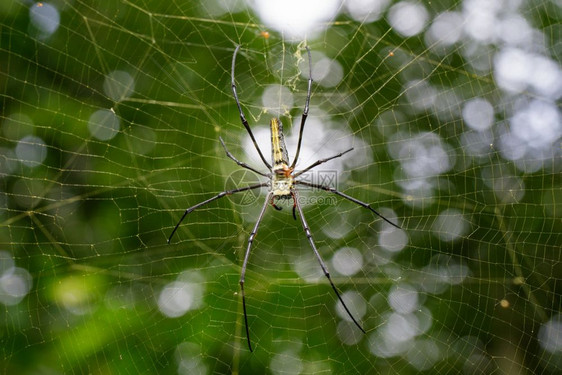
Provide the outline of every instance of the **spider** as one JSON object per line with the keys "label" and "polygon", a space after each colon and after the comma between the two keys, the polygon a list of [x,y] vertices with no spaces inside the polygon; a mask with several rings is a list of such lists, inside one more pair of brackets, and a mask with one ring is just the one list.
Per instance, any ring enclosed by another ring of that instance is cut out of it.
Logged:
{"label": "spider", "polygon": [[298,212],[305,234],[325,276],[343,307],[355,325],[365,334],[364,329],[355,318],[346,305],[331,278],[328,269],[319,252],[313,240],[311,232],[298,199],[297,184],[333,193],[371,211],[389,224],[399,229],[400,227],[372,208],[370,204],[365,203],[339,191],[332,187],[299,180],[299,176],[321,164],[340,157],[354,149],[352,148],[333,156],[318,160],[302,170],[295,171],[295,166],[299,158],[305,122],[308,117],[312,83],[312,66],[310,49],[306,45],[309,72],[307,94],[301,121],[296,152],[292,163],[290,163],[285,143],[282,122],[277,118],[271,118],[270,123],[272,150],[272,164],[268,163],[258,145],[242,109],[238,96],[235,81],[235,66],[236,58],[241,46],[237,45],[232,58],[231,75],[231,89],[238,108],[241,122],[247,131],[261,159],[269,172],[264,173],[237,159],[229,152],[221,136],[219,139],[228,157],[241,167],[248,169],[268,179],[268,181],[222,192],[185,210],[183,215],[174,228],[168,239],[168,244],[182,222],[189,213],[205,205],[223,197],[237,193],[264,187],[268,187],[269,191],[253,228],[249,236],[239,280],[243,307],[245,328],[248,347],[251,353],[253,351],[250,338],[244,288],[246,270],[252,245],[268,205],[278,210],[283,209],[276,204],[276,200],[284,199],[293,201],[292,214],[296,221]]}

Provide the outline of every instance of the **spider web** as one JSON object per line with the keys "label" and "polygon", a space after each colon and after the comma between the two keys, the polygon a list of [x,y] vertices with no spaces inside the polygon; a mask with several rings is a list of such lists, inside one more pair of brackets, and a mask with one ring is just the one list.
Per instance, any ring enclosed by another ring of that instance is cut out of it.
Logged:
{"label": "spider web", "polygon": [[[39,3],[6,1],[0,5],[1,22],[0,215],[0,283],[2,366],[5,373],[420,373],[559,373],[562,369],[562,321],[559,284],[562,198],[560,186],[561,8],[560,1],[348,1],[336,4],[336,11],[299,39],[304,20],[281,33],[265,16],[258,17],[261,2],[103,2],[74,0]],[[314,239],[347,305],[368,332],[364,336],[350,321],[323,275],[299,221],[292,218],[290,201],[280,213],[268,207],[250,256],[245,287],[253,354],[247,350],[239,286],[240,271],[248,237],[265,198],[266,189],[222,198],[189,214],[169,246],[165,241],[186,208],[226,190],[265,180],[226,159],[219,135],[237,158],[266,172],[242,125],[230,89],[231,58],[236,44],[242,45],[236,66],[237,94],[266,159],[270,155],[268,119],[278,115],[284,123],[290,158],[294,155],[308,76],[305,44],[311,47],[314,79],[310,113],[297,169],[353,147],[353,151],[302,176],[312,182],[325,183],[369,204],[403,229],[393,229],[369,211],[331,194],[303,188],[299,196]],[[276,21],[322,14],[323,7],[310,11],[295,3],[292,16],[274,15]]]}

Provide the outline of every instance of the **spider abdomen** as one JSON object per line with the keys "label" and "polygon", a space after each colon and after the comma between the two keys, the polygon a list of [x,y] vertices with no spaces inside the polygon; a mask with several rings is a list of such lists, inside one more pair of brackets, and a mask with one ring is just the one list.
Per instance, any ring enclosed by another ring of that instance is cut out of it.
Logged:
{"label": "spider abdomen", "polygon": [[[272,118],[270,122],[271,137],[272,149],[272,155],[273,169],[275,173],[279,169],[288,169],[289,160],[288,155],[287,149],[285,144],[283,130],[283,126],[280,120],[276,118]],[[285,168],[282,168],[284,164]]]}

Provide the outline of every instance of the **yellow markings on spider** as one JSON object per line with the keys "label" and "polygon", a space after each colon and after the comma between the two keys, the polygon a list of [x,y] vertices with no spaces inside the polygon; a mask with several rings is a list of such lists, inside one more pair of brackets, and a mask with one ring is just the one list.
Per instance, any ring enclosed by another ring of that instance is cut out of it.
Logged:
{"label": "yellow markings on spider", "polygon": [[272,204],[274,205],[273,198],[287,198],[292,197],[293,181],[292,170],[289,166],[287,149],[285,144],[282,124],[280,120],[276,118],[272,118],[270,122],[272,154],[273,169],[272,182]]}

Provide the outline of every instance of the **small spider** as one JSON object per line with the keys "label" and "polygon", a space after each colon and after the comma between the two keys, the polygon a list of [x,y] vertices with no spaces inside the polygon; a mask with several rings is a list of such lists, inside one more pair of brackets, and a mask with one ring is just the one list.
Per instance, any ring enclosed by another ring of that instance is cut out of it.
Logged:
{"label": "small spider", "polygon": [[302,185],[331,192],[371,211],[389,224],[400,229],[400,227],[386,218],[374,209],[370,205],[328,186],[311,183],[297,179],[302,174],[325,162],[338,158],[353,150],[352,148],[333,156],[318,160],[302,170],[294,171],[300,152],[304,127],[308,115],[312,81],[312,66],[310,48],[306,47],[309,65],[309,74],[306,100],[299,131],[298,142],[295,157],[290,164],[284,137],[282,122],[277,118],[272,118],[270,122],[272,154],[272,165],[267,162],[257,143],[243,112],[237,93],[234,74],[236,57],[241,46],[237,46],[233,54],[231,72],[231,87],[239,112],[241,121],[248,133],[262,161],[270,172],[264,173],[238,160],[230,153],[221,137],[219,139],[228,157],[241,167],[248,169],[268,179],[266,182],[256,184],[240,188],[224,191],[187,209],[173,230],[168,239],[169,243],[185,217],[194,210],[211,202],[228,195],[264,187],[268,187],[269,191],[253,229],[250,234],[241,270],[240,282],[246,334],[249,350],[253,352],[249,332],[244,290],[245,274],[252,245],[262,219],[269,204],[277,210],[281,210],[275,201],[281,199],[293,199],[293,218],[297,220],[297,212],[300,217],[305,233],[323,272],[346,312],[358,328],[365,334],[365,331],[352,314],[341,297],[331,278],[327,267],[318,251],[298,200],[297,185]]}

